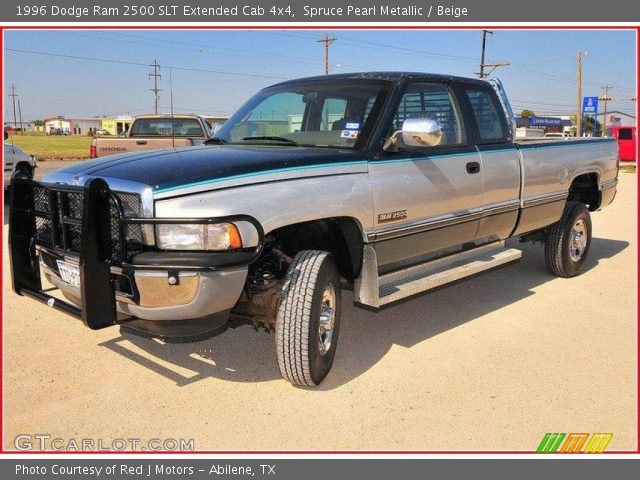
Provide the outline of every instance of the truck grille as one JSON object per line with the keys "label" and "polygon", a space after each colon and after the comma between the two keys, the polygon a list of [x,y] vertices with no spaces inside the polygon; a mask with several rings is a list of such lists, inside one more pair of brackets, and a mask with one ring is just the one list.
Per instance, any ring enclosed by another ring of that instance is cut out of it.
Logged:
{"label": "truck grille", "polygon": [[[34,200],[36,224],[36,241],[40,245],[71,254],[79,255],[82,241],[83,192],[60,191],[38,186],[34,188]],[[112,258],[115,262],[128,260],[128,256],[140,251],[143,244],[143,237],[141,225],[121,225],[119,221],[120,215],[115,197],[110,200],[111,223],[110,227],[112,247]],[[141,217],[141,200],[139,195],[130,193],[113,192],[121,204],[126,217]]]}

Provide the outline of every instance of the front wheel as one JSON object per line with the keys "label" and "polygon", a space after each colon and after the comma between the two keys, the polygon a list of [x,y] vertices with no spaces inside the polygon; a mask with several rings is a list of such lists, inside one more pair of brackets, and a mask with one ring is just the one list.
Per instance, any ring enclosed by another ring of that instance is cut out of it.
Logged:
{"label": "front wheel", "polygon": [[335,354],[340,324],[341,298],[340,278],[338,270],[332,255],[323,251],[308,250],[297,253],[288,270],[281,296],[276,325],[276,335],[278,363],[282,376],[293,384],[307,386],[315,386],[321,383],[331,368]]}
{"label": "front wheel", "polygon": [[569,201],[565,208],[561,219],[548,230],[545,245],[545,258],[547,267],[550,272],[561,277],[573,277],[579,273],[589,252],[592,236],[592,226],[589,211],[584,204],[574,201]]}

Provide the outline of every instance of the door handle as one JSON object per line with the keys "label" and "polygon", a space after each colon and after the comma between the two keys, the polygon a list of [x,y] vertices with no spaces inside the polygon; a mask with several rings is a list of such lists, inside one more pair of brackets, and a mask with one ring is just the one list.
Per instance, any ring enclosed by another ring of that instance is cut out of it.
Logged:
{"label": "door handle", "polygon": [[146,145],[147,143],[147,141],[145,140],[137,140],[136,143],[138,145]]}
{"label": "door handle", "polygon": [[478,162],[470,162],[466,164],[466,169],[467,173],[472,174],[476,174],[480,172],[480,163]]}

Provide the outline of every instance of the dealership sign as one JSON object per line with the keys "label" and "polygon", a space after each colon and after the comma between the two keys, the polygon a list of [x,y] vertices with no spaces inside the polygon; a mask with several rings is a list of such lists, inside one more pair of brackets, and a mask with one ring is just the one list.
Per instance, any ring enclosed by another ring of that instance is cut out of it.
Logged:
{"label": "dealership sign", "polygon": [[598,110],[598,97],[592,96],[594,97],[584,97],[583,100],[583,114],[592,114],[596,115]]}
{"label": "dealership sign", "polygon": [[529,118],[529,123],[531,127],[539,126],[548,127],[562,127],[562,119],[555,117],[538,117],[534,116]]}

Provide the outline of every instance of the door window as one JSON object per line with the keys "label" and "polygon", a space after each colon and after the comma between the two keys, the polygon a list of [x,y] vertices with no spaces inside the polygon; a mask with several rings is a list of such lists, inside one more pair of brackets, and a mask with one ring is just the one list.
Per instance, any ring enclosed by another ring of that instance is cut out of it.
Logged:
{"label": "door window", "polygon": [[[417,83],[408,86],[401,100],[395,115],[393,129],[396,132],[402,129],[405,120],[412,118],[421,118],[435,121],[439,124],[441,131],[441,137],[437,147],[448,146],[464,145],[466,140],[460,113],[454,97],[448,86],[440,84]],[[406,145],[402,140],[402,135],[398,135],[397,150],[405,150],[425,148]]]}

